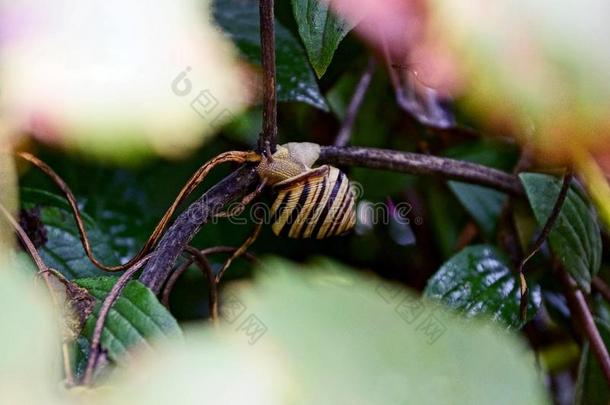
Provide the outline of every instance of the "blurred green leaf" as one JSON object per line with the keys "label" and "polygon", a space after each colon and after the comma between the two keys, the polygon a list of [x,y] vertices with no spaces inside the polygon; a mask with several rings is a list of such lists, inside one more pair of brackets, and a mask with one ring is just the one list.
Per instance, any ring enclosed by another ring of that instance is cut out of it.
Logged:
{"label": "blurred green leaf", "polygon": [[304,44],[311,63],[318,77],[322,77],[332,60],[334,53],[340,42],[351,29],[352,25],[334,14],[331,10],[327,1],[323,0],[292,0],[293,13],[298,26],[299,33]]}
{"label": "blurred green leaf", "polygon": [[[521,328],[525,322],[520,319],[520,296],[518,275],[510,269],[508,259],[497,248],[487,245],[475,245],[466,248],[446,262],[428,282],[425,293],[428,297],[442,300],[448,306],[463,313],[467,316],[486,314],[494,320],[498,320],[504,323],[510,328]],[[530,291],[526,321],[534,317],[540,305],[541,300],[540,289],[538,285],[529,285]]]}
{"label": "blurred green leaf", "polygon": [[[448,186],[478,225],[484,235],[488,238],[494,237],[497,225],[503,206],[507,199],[506,195],[495,190],[471,184],[449,181]],[[446,156],[453,158],[481,164],[503,170],[510,170],[514,164],[515,158],[515,152],[502,145],[488,141],[479,141],[462,143],[446,152]]]}
{"label": "blurred green leaf", "polygon": [[[67,201],[60,196],[41,190],[22,188],[21,193],[22,204],[24,208],[40,207],[41,220],[46,232],[47,241],[39,250],[43,259],[48,266],[60,272],[69,279],[96,276],[106,274],[91,263],[83,249],[78,231]],[[83,212],[83,219],[94,254],[101,262],[113,265],[119,263],[119,257],[116,253],[111,243],[112,235],[105,234],[91,217]]]}
{"label": "blurred green leaf", "polygon": [[213,392],[215,403],[280,404],[387,404],[410,403],[456,404],[477,403],[511,404],[518,403],[537,404],[546,403],[543,385],[537,374],[533,358],[518,337],[489,323],[476,320],[466,322],[431,302],[416,298],[402,287],[325,262],[319,266],[299,266],[283,260],[266,260],[259,279],[254,283],[236,285],[224,294],[223,327],[205,332],[196,332],[186,340],[187,346],[172,345],[168,350],[116,375],[111,395],[119,401],[127,397],[136,398],[143,403],[171,401],[177,391],[182,398],[192,398],[191,403],[200,402],[202,393]]}
{"label": "blurred green leaf", "polygon": [[[166,340],[171,337],[181,335],[181,331],[176,320],[149,289],[137,281],[129,281],[108,313],[101,338],[101,346],[107,350],[110,359],[119,364],[125,364],[130,355],[130,350],[150,350],[155,344],[155,340]],[[102,301],[104,300],[116,282],[117,277],[99,277],[74,280],[76,284],[88,290],[97,302],[93,313],[87,320],[82,333],[90,342]]]}
{"label": "blurred green leaf", "polygon": [[424,218],[434,233],[434,241],[437,243],[442,256],[441,260],[447,259],[455,253],[461,231],[466,224],[468,218],[463,215],[463,211],[454,197],[447,193],[446,188],[437,182],[427,180],[423,188],[426,196],[426,210],[427,214]]}
{"label": "blurred green leaf", "polygon": [[41,283],[37,289],[29,272],[24,271],[19,262],[5,262],[4,251],[0,255],[0,323],[2,330],[0,334],[0,402],[8,404],[26,403],[51,404],[65,403],[57,400],[58,394],[58,382],[61,378],[56,356],[60,346],[60,333],[53,309],[53,304]]}
{"label": "blurred green leaf", "polygon": [[[297,101],[307,103],[317,108],[327,111],[328,107],[319,89],[315,76],[310,67],[305,52],[299,43],[287,29],[276,21],[275,25],[276,39],[276,58],[277,92],[279,101]],[[260,43],[258,2],[246,0],[214,0],[213,5],[215,18],[218,23],[235,42],[243,54],[247,57],[250,62],[260,65]]]}
{"label": "blurred green leaf", "polygon": [[505,194],[495,190],[476,185],[462,183],[453,181],[449,181],[448,186],[479,226],[484,235],[491,237],[494,235],[502,208],[507,198]]}
{"label": "blurred green leaf", "polygon": [[[550,245],[557,257],[565,268],[583,290],[589,292],[592,277],[599,271],[601,263],[602,244],[600,230],[595,214],[582,197],[575,189],[571,187],[556,223],[549,236]],[[539,225],[543,227],[551,213],[561,189],[562,181],[551,176],[537,173],[522,173],[520,178],[525,188],[529,201]]]}
{"label": "blurred green leaf", "polygon": [[[415,297],[400,286],[356,273],[336,264],[330,273],[328,261],[321,266],[299,266],[277,259],[265,262],[265,271],[254,289],[245,289],[239,296],[247,310],[243,320],[249,312],[255,314],[267,327],[268,333],[260,338],[281,344],[294,364],[298,364],[296,380],[302,382],[306,398],[302,403],[472,403],[476,397],[480,403],[496,403],[503,398],[495,390],[506,390],[514,384],[525,403],[538,401],[534,365],[525,360],[513,337],[475,321],[471,325],[453,316],[434,303]],[[490,358],[495,358],[497,376],[491,376],[484,371]],[[509,349],[515,353],[497,358],[497,350]],[[459,387],[451,382],[458,378],[460,382]],[[371,380],[371,374],[380,377]],[[307,338],[313,334],[316,340]]]}

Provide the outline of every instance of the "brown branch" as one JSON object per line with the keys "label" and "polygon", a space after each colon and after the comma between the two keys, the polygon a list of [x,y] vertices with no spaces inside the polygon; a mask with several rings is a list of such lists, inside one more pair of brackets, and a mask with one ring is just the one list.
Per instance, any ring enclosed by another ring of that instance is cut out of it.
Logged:
{"label": "brown branch", "polygon": [[[342,165],[353,165],[423,175],[436,175],[444,178],[487,186],[517,196],[523,196],[524,192],[521,183],[516,176],[484,166],[468,162],[420,154],[371,148],[353,147],[340,148],[332,146],[321,147],[320,162]],[[246,165],[223,180],[208,191],[179,216],[162,238],[140,277],[140,281],[158,294],[171,274],[177,258],[197,232],[226,205],[260,183],[254,165]]]}
{"label": "brown branch", "polygon": [[107,316],[112,306],[129,280],[150,257],[150,254],[136,263],[119,277],[109,293],[104,300],[100,309],[93,333],[89,352],[89,356],[83,380],[83,385],[91,385],[93,374],[97,365],[98,360],[100,353],[100,346],[102,333]]}
{"label": "brown branch", "polygon": [[376,64],[375,59],[371,57],[366,68],[357,85],[349,105],[341,127],[334,142],[334,146],[343,147],[347,145],[351,136],[356,117],[360,109],[376,68]]}
{"label": "brown branch", "polygon": [[436,175],[448,180],[456,180],[480,185],[492,188],[517,196],[524,196],[524,191],[519,179],[515,176],[499,170],[468,162],[453,159],[414,153],[372,148],[358,147],[350,147],[340,148],[332,146],[322,146],[319,161],[339,165],[350,165],[401,172],[417,175]]}
{"label": "brown branch", "polygon": [[610,356],[602,338],[596,325],[593,317],[582,292],[578,289],[576,284],[573,279],[569,276],[565,270],[559,266],[558,271],[559,278],[565,288],[565,295],[575,317],[579,322],[585,333],[592,349],[599,363],[607,383],[610,387]]}
{"label": "brown branch", "polygon": [[606,284],[604,280],[597,276],[595,276],[592,280],[592,285],[593,289],[599,293],[609,304],[610,302],[610,287]]}
{"label": "brown branch", "polygon": [[259,138],[258,147],[260,152],[269,149],[271,153],[275,153],[277,141],[277,107],[276,84],[275,49],[274,4],[274,0],[259,0],[261,55],[263,78],[263,122],[262,133]]}

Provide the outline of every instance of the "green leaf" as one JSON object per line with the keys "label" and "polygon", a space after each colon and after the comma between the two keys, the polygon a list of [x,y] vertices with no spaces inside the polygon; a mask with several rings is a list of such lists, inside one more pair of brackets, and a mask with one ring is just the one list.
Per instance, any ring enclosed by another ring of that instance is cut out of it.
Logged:
{"label": "green leaf", "polygon": [[[136,348],[140,350],[151,350],[158,341],[162,341],[174,336],[181,335],[181,331],[175,319],[150,290],[138,281],[132,280],[126,285],[108,313],[101,338],[101,344],[107,350],[110,359],[119,364],[124,364],[129,359],[130,351]],[[117,279],[116,277],[100,277],[74,280],[76,284],[88,290],[97,302],[93,313],[87,320],[82,333],[90,342],[102,302],[111,290]]]}
{"label": "green leaf", "polygon": [[329,2],[323,0],[292,0],[292,6],[295,19],[297,23],[300,36],[304,44],[311,63],[318,77],[322,77],[326,71],[340,42],[351,29],[354,26],[336,15],[330,10]]}
{"label": "green leaf", "polygon": [[[596,357],[592,352],[588,341],[584,346],[581,355],[578,371],[578,377],[575,390],[575,403],[579,405],[607,405],[610,401],[610,390]],[[597,319],[596,323],[606,347],[610,347],[610,324],[602,319]]]}
{"label": "green leaf", "polygon": [[[564,267],[584,291],[589,292],[592,277],[599,271],[601,263],[602,244],[600,230],[595,214],[582,197],[572,186],[567,195],[566,200],[555,225],[549,236],[549,242],[553,251]],[[561,188],[562,181],[551,176],[537,173],[522,173],[520,177],[526,191],[529,201],[539,225],[544,226],[553,209]]]}
{"label": "green leaf", "polygon": [[[91,263],[83,249],[78,231],[67,201],[63,198],[54,194],[41,190],[21,188],[21,200],[24,208],[40,207],[41,220],[46,231],[47,242],[39,249],[43,259],[48,266],[60,272],[69,279],[95,276],[106,274]],[[119,257],[112,246],[111,235],[102,232],[94,220],[84,212],[83,219],[94,254],[101,262],[114,265],[119,263]]]}
{"label": "green leaf", "polygon": [[[448,306],[469,316],[486,314],[495,320],[500,320],[510,328],[521,328],[524,323],[520,318],[520,296],[518,275],[510,269],[508,259],[497,248],[487,245],[474,245],[466,248],[446,262],[429,281],[425,290],[425,295],[429,297],[442,300]],[[540,305],[541,297],[539,286],[535,285],[529,285],[530,291],[527,313],[527,320],[531,319],[536,313]]]}
{"label": "green leaf", "polygon": [[[295,37],[283,26],[276,21],[275,25],[276,39],[276,59],[277,89],[278,101],[297,101],[306,103],[328,112],[328,106],[318,87],[315,76],[310,67],[305,52]],[[246,0],[214,0],[214,16],[217,22],[231,38],[250,62],[260,65],[260,43],[258,1]]]}
{"label": "green leaf", "polygon": [[504,193],[480,186],[452,181],[448,181],[448,185],[457,198],[476,222],[484,234],[489,237],[494,235],[497,225],[498,220],[507,197]]}
{"label": "green leaf", "polygon": [[[490,239],[494,237],[501,211],[507,199],[506,195],[498,191],[472,184],[449,181],[448,186],[478,225],[483,234]],[[452,148],[446,152],[446,157],[473,162],[502,170],[510,170],[515,162],[515,154],[513,150],[507,150],[505,145],[500,145],[489,140],[463,143]]]}
{"label": "green leaf", "polygon": [[438,183],[425,180],[426,183],[423,189],[426,194],[427,219],[434,236],[434,241],[438,246],[441,253],[441,259],[445,260],[453,255],[461,232],[467,222],[462,210],[457,201],[448,195],[446,188]]}

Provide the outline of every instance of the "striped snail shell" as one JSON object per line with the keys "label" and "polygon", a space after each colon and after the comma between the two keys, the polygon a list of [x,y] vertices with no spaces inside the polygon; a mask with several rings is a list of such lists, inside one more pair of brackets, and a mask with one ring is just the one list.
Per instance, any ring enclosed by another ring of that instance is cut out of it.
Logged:
{"label": "striped snail shell", "polygon": [[259,175],[271,183],[277,195],[271,209],[272,231],[279,236],[286,236],[292,238],[308,238],[313,237],[319,239],[344,234],[354,227],[356,218],[355,211],[355,197],[350,187],[350,183],[345,174],[333,166],[325,165],[312,169],[306,164],[316,160],[318,156],[304,154],[300,150],[308,148],[314,144],[289,144],[284,147],[280,146],[270,162],[262,163],[259,169]]}

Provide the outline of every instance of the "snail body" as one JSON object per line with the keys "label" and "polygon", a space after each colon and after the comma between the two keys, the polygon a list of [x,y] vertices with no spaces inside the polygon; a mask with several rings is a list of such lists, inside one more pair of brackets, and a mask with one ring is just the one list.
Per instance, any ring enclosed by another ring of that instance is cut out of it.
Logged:
{"label": "snail body", "polygon": [[325,165],[314,168],[309,167],[316,161],[319,154],[319,145],[307,143],[292,143],[277,147],[277,151],[269,158],[263,158],[257,169],[259,176],[274,188],[277,194],[271,208],[272,231],[277,235],[292,238],[314,238],[321,239],[332,236],[345,234],[355,226],[355,198],[346,175],[336,167]]}

